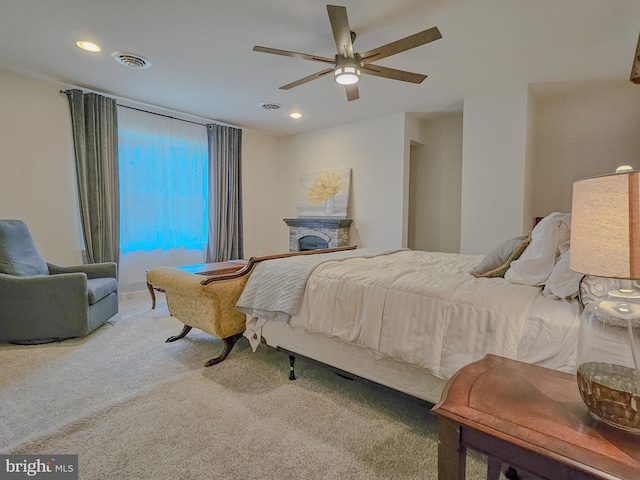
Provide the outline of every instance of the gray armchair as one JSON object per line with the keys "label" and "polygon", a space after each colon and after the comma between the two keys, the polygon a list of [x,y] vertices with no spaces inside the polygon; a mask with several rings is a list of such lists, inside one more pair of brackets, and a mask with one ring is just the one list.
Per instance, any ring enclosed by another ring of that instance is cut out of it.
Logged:
{"label": "gray armchair", "polygon": [[115,263],[111,262],[70,267],[64,267],[48,263],[40,256],[25,223],[19,220],[0,220],[0,343],[34,344],[53,342],[69,338],[85,336],[103,324],[118,311],[117,282],[117,268]]}

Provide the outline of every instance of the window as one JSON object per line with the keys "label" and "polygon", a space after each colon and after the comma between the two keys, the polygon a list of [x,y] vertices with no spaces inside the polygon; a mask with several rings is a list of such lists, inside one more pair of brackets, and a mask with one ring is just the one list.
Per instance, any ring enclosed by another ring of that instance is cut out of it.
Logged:
{"label": "window", "polygon": [[121,287],[130,291],[143,289],[146,283],[145,271],[159,265],[172,266],[203,262],[207,243],[207,135],[205,126],[118,106],[118,120],[121,220]]}

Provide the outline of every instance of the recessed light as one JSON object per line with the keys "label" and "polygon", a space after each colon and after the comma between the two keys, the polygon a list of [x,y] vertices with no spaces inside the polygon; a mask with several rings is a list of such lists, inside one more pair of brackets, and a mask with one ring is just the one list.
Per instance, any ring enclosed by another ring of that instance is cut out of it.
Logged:
{"label": "recessed light", "polygon": [[98,45],[92,42],[86,41],[79,41],[75,44],[79,47],[87,51],[94,52],[99,52],[101,49]]}
{"label": "recessed light", "polygon": [[303,114],[299,112],[293,112],[289,114],[290,117],[294,119],[299,119],[303,117]]}

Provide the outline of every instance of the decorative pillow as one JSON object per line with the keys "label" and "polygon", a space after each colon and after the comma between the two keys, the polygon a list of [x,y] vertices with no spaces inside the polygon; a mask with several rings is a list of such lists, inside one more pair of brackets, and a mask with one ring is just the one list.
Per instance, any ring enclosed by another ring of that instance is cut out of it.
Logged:
{"label": "decorative pillow", "polygon": [[548,278],[542,293],[547,297],[559,299],[570,299],[575,298],[578,294],[581,281],[584,275],[573,271],[569,268],[570,254],[570,249],[566,249],[561,255]]}
{"label": "decorative pillow", "polygon": [[560,254],[568,248],[570,236],[570,220],[571,214],[554,212],[541,220],[534,228],[531,235],[531,242],[522,254],[519,259],[513,262],[503,277],[510,283],[535,286],[541,286],[545,284],[553,269]]}
{"label": "decorative pillow", "polygon": [[[581,304],[586,307],[590,303],[604,298],[607,292],[612,290],[616,290],[622,287],[623,281],[619,279],[600,277],[588,275],[585,275],[580,284],[579,289],[579,299]],[[635,280],[631,282],[633,290],[640,290],[640,280]]]}
{"label": "decorative pillow", "polygon": [[531,241],[531,235],[521,236],[510,239],[502,243],[491,252],[485,256],[481,263],[473,270],[469,273],[476,277],[503,277],[510,265],[512,261],[517,260]]}

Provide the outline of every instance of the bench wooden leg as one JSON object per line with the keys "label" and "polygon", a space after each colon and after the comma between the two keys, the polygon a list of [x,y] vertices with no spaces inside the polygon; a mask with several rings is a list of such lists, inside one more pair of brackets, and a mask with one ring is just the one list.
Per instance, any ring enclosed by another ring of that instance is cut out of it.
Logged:
{"label": "bench wooden leg", "polygon": [[149,283],[147,283],[147,286],[151,296],[152,304],[152,309],[155,309],[156,305],[156,299],[154,290],[153,286]]}
{"label": "bench wooden leg", "polygon": [[171,342],[175,341],[184,337],[189,333],[192,328],[191,326],[185,325],[179,335],[170,337],[164,342]]}
{"label": "bench wooden leg", "polygon": [[222,339],[225,343],[225,348],[221,355],[210,360],[205,363],[205,367],[209,367],[217,364],[221,362],[226,359],[229,354],[238,340],[242,337],[242,334],[238,334]]}

